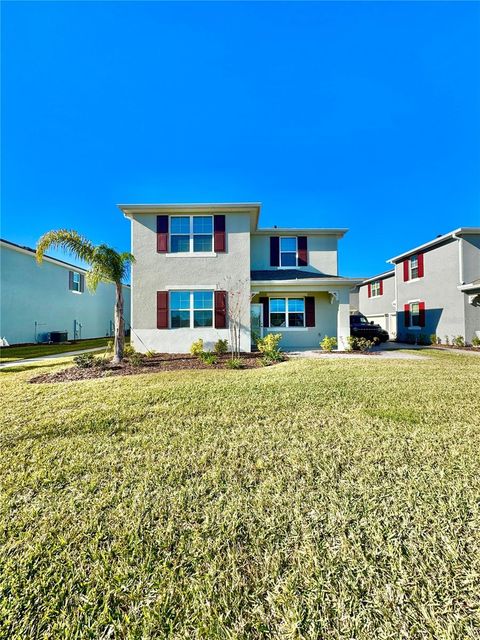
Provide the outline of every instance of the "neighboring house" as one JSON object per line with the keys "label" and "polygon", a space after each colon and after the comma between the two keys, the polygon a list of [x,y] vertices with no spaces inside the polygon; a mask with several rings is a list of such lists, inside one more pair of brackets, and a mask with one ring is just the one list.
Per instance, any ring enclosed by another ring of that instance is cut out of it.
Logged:
{"label": "neighboring house", "polygon": [[395,277],[398,338],[409,340],[421,334],[425,336],[436,334],[442,341],[457,336],[462,336],[468,344],[474,336],[480,337],[480,228],[459,228],[453,231],[393,258],[388,261],[394,265]]}
{"label": "neighboring house", "polygon": [[118,205],[132,224],[132,252],[137,259],[132,268],[132,342],[138,351],[187,352],[194,341],[202,337],[208,349],[220,338],[231,340],[230,330],[238,321],[241,351],[251,351],[255,336],[270,333],[282,333],[282,347],[318,347],[320,340],[327,335],[338,337],[339,348],[345,348],[349,334],[349,290],[361,280],[339,277],[338,271],[337,243],[347,229],[258,229],[260,204],[230,204],[164,205]]}
{"label": "neighboring house", "polygon": [[[68,340],[113,335],[115,288],[114,284],[100,283],[96,292],[92,294],[85,287],[85,270],[76,266],[55,258],[44,256],[43,263],[37,264],[35,250],[4,240],[0,240],[0,337],[5,337],[10,344],[41,342],[48,340],[48,334],[53,331],[68,332]],[[130,303],[130,287],[126,284],[123,290],[125,301],[125,317],[129,327]]]}
{"label": "neighboring house", "polygon": [[395,338],[397,333],[397,329],[395,301],[395,272],[394,269],[364,280],[358,288],[358,310],[366,316],[368,320],[380,325],[388,332],[391,339]]}

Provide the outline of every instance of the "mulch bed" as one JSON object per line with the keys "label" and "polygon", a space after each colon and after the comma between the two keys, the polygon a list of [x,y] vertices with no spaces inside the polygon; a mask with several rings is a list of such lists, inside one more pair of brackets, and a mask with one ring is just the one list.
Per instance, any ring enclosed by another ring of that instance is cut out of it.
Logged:
{"label": "mulch bed", "polygon": [[[187,354],[157,354],[151,357],[144,356],[140,365],[134,366],[126,359],[120,366],[109,363],[102,367],[82,368],[74,366],[56,372],[41,374],[30,379],[29,383],[45,383],[73,381],[118,376],[134,375],[179,370],[210,369],[227,369],[227,363],[230,358],[230,355],[217,356],[218,360],[216,364],[208,365],[198,358]],[[263,366],[261,360],[262,354],[258,353],[240,354],[243,369],[251,369]]]}
{"label": "mulch bed", "polygon": [[480,353],[480,347],[466,346],[442,345],[430,345],[431,349],[443,350],[470,351],[474,351],[472,352]]}

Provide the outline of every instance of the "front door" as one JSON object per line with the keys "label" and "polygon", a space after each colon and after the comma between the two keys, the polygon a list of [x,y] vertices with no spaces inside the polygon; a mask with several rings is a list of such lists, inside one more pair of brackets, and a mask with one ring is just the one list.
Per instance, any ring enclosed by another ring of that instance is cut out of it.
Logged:
{"label": "front door", "polygon": [[257,339],[263,337],[263,323],[262,319],[263,313],[263,305],[258,303],[251,303],[251,345],[252,347],[256,346]]}

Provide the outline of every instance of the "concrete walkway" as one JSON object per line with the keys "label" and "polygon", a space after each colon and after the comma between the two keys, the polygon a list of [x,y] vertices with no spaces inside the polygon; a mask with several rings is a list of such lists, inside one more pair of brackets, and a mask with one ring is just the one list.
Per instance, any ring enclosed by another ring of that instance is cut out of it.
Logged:
{"label": "concrete walkway", "polygon": [[79,355],[80,354],[93,352],[100,351],[104,351],[106,347],[97,347],[88,349],[65,352],[33,358],[14,361],[0,363],[0,369],[21,366],[41,361],[53,359]]}

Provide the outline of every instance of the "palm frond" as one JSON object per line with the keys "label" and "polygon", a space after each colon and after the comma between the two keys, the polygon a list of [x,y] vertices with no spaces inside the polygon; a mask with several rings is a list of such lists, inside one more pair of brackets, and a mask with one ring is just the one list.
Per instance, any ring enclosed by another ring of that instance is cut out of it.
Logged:
{"label": "palm frond", "polygon": [[36,253],[37,261],[41,264],[45,252],[50,248],[59,248],[63,249],[80,260],[91,264],[94,253],[94,245],[86,238],[73,230],[59,229],[61,230],[53,230],[46,233],[38,240],[37,244]]}
{"label": "palm frond", "polygon": [[98,287],[99,283],[105,279],[101,271],[94,265],[86,274],[86,283],[89,290],[94,293]]}

